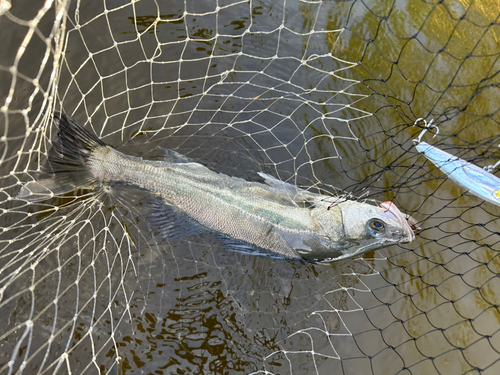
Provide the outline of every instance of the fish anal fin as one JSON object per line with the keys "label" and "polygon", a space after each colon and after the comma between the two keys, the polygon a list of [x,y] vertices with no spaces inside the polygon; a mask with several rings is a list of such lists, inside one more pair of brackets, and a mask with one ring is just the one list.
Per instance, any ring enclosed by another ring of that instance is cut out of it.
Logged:
{"label": "fish anal fin", "polygon": [[128,209],[137,219],[146,223],[148,229],[157,240],[170,240],[177,239],[210,231],[189,217],[178,209],[168,204],[161,196],[154,194],[147,190],[121,183],[110,183],[102,187],[102,192],[106,194],[112,201],[112,206],[122,207]]}
{"label": "fish anal fin", "polygon": [[163,240],[170,240],[182,238],[202,233],[208,232],[208,230],[204,227],[176,208],[165,203],[165,201],[160,197],[155,197],[150,204],[151,210],[145,217],[155,236]]}

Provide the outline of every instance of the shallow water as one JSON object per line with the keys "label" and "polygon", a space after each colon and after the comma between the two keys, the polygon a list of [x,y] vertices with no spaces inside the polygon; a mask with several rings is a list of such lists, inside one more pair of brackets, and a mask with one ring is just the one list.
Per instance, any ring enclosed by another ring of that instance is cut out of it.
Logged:
{"label": "shallow water", "polygon": [[[143,1],[114,7],[86,3],[69,7],[68,38],[58,84],[57,102],[79,121],[92,128],[109,144],[126,153],[153,159],[162,156],[158,146],[174,149],[218,171],[256,181],[260,170],[290,182],[334,191],[339,189],[383,201],[392,199],[400,209],[420,220],[424,229],[414,243],[384,249],[361,258],[320,266],[270,259],[225,251],[216,237],[206,234],[165,243],[152,238],[136,213],[107,198],[93,199],[87,191],[32,207],[8,198],[18,192],[17,179],[31,180],[47,148],[45,141],[56,135],[36,121],[48,133],[27,134],[22,115],[10,112],[3,125],[1,180],[2,267],[0,312],[7,318],[1,338],[1,372],[17,371],[25,362],[25,373],[266,373],[384,373],[498,373],[498,276],[498,208],[464,192],[416,152],[411,141],[422,129],[411,125],[420,116],[440,123],[440,134],[435,138],[428,132],[425,141],[482,166],[496,162],[498,139],[496,95],[499,47],[496,2],[480,1],[469,4],[451,0],[437,5],[410,0],[378,2],[344,1],[300,2],[171,2],[167,4]],[[43,45],[33,42],[18,69],[30,77],[36,74]],[[32,85],[20,79],[10,109],[26,108]],[[12,29],[11,50],[16,50],[26,29],[3,17],[0,28]],[[18,2],[10,11],[21,18],[32,17],[36,12]],[[28,119],[33,124],[44,97],[36,94]],[[4,50],[0,65],[12,66],[14,57]],[[39,27],[47,35],[53,23],[49,14]],[[49,69],[39,79],[48,83]],[[2,71],[1,79],[8,82],[10,75]]]}

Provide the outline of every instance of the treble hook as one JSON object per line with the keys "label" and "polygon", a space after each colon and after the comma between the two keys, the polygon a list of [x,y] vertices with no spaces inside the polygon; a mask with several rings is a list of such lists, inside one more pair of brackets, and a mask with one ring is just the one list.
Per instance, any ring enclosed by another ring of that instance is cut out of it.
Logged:
{"label": "treble hook", "polygon": [[[488,172],[491,173],[500,165],[500,161],[497,162],[493,165],[489,165],[484,167],[483,169]],[[500,145],[499,146],[500,148]]]}
{"label": "treble hook", "polygon": [[427,125],[427,121],[423,118],[417,118],[412,126],[416,126],[419,121],[423,121],[425,125],[424,128],[416,139],[413,140],[413,143],[416,145],[420,143],[423,136],[427,131],[433,128],[437,129],[436,130],[436,134],[434,134],[433,139],[437,135],[439,134],[439,130],[438,126],[432,124],[434,120],[432,118],[428,124]]}

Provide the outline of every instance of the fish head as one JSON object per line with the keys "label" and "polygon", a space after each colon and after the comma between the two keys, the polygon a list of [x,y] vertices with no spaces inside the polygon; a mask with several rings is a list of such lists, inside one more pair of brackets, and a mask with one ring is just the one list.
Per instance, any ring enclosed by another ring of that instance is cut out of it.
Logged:
{"label": "fish head", "polygon": [[417,221],[410,216],[403,214],[392,202],[384,202],[380,206],[376,206],[366,203],[351,201],[347,201],[340,204],[344,234],[342,241],[340,241],[338,250],[342,253],[342,259],[398,243],[409,243],[415,239],[415,234],[421,229]]}

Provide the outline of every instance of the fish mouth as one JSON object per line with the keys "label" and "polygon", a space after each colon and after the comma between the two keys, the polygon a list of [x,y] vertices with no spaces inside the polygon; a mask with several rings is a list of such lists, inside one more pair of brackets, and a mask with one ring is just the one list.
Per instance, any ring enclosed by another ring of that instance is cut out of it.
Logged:
{"label": "fish mouth", "polygon": [[404,234],[399,242],[402,243],[407,243],[412,242],[415,238],[415,234],[419,233],[423,229],[418,222],[411,216],[407,214],[402,213],[391,201],[380,203],[380,207],[383,211],[382,214],[390,219],[397,221],[401,226],[404,230]]}

